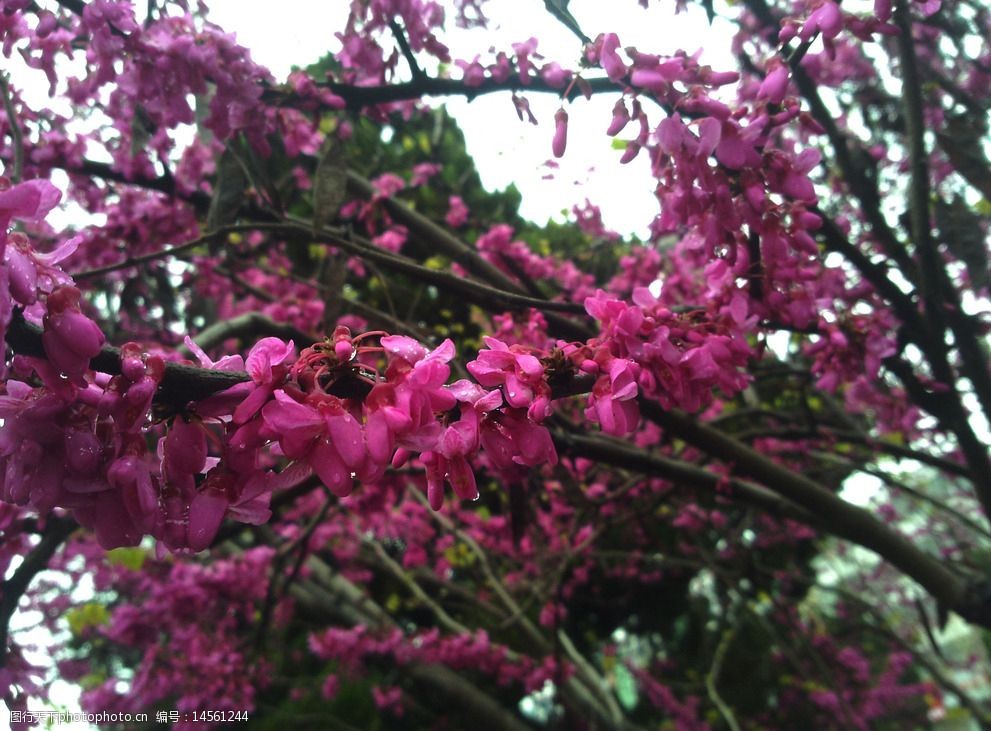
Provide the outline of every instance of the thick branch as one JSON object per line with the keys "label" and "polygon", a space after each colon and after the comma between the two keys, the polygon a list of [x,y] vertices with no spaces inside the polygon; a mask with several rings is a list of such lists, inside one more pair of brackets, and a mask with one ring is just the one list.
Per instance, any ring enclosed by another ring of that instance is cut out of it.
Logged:
{"label": "thick branch", "polygon": [[655,422],[692,445],[733,465],[738,472],[752,476],[770,490],[815,516],[815,525],[823,526],[830,533],[873,551],[920,584],[941,603],[970,621],[991,628],[991,584],[985,580],[972,584],[946,568],[943,562],[932,557],[873,517],[869,512],[846,502],[820,484],[765,457],[734,438],[678,412],[665,412],[652,404],[642,402],[641,408]]}
{"label": "thick branch", "polygon": [[[227,227],[226,230],[261,230],[289,236],[308,236],[337,247],[351,254],[376,263],[384,268],[414,277],[418,281],[431,283],[449,292],[461,295],[469,301],[491,310],[534,308],[551,312],[568,312],[577,314],[579,310],[584,311],[584,307],[575,303],[553,302],[498,288],[460,277],[450,272],[430,269],[407,257],[391,253],[357,237],[343,237],[332,231],[322,230],[314,234],[312,227],[300,221],[280,224],[249,224]],[[583,339],[589,335],[589,330],[584,326],[563,318],[557,318],[559,329],[572,338]]]}
{"label": "thick branch", "polygon": [[[171,362],[166,364],[164,376],[156,395],[156,402],[172,406],[181,411],[190,401],[197,401],[250,379],[248,374],[243,372],[212,370]],[[6,337],[7,344],[18,354],[42,358],[46,357],[39,328],[25,321],[19,310],[15,310]],[[112,375],[121,374],[120,350],[109,346],[103,348],[100,353],[90,361],[90,367],[94,370]]]}
{"label": "thick branch", "polygon": [[[426,96],[464,96],[470,101],[482,95],[500,92],[533,92],[548,93],[564,96],[566,90],[549,84],[538,77],[531,78],[526,84],[516,74],[503,81],[487,79],[476,85],[468,85],[462,80],[428,77],[407,82],[377,86],[362,86],[333,82],[325,84],[333,93],[343,98],[351,110],[359,110],[366,107],[403,101],[418,100]],[[594,93],[622,93],[623,87],[604,77],[583,80],[582,89],[575,85],[567,91],[566,97],[570,100],[576,99],[587,91]],[[293,94],[282,90],[270,89],[263,94],[262,101],[289,106],[306,106],[297,100]]]}
{"label": "thick branch", "polygon": [[9,635],[9,622],[17,608],[18,602],[36,575],[47,568],[49,560],[77,527],[74,521],[51,516],[48,519],[40,541],[27,555],[11,577],[0,585],[0,650],[0,668],[5,664],[7,652],[7,643]]}

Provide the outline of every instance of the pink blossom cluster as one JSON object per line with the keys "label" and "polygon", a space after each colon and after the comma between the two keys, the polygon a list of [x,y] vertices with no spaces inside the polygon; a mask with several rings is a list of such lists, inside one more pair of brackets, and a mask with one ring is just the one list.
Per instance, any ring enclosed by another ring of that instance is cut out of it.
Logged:
{"label": "pink blossom cluster", "polygon": [[[225,517],[249,523],[266,522],[271,491],[315,473],[336,496],[349,495],[355,478],[371,485],[415,455],[424,470],[430,506],[440,507],[446,482],[463,500],[479,496],[473,462],[481,452],[487,467],[509,475],[522,468],[555,463],[558,456],[543,421],[551,414],[550,377],[585,372],[598,376],[588,403],[588,415],[610,433],[626,433],[637,425],[635,398],[641,388],[651,394],[662,384],[685,406],[700,405],[701,397],[686,395],[718,384],[728,389],[739,381],[717,370],[731,352],[719,334],[681,328],[640,292],[641,305],[623,312],[620,301],[590,298],[590,312],[604,322],[603,340],[548,350],[491,338],[467,368],[477,382],[463,379],[448,385],[454,348],[449,339],[431,351],[407,336],[379,335],[377,347],[365,344],[375,333],[354,337],[342,326],[328,339],[305,349],[297,360],[293,345],[272,337],[260,340],[244,359],[231,355],[214,362],[188,340],[204,369],[247,372],[250,380],[197,403],[176,404],[154,452],[148,451],[147,422],[167,364],[131,343],[121,348],[119,376],[91,371],[90,360],[99,354],[105,340],[96,325],[81,312],[81,293],[70,284],[49,285],[69,279],[33,254],[27,243],[16,236],[7,248],[17,293],[32,281],[45,300],[42,341],[47,358],[16,356],[13,369],[22,380],[11,380],[3,397],[5,500],[47,512],[56,507],[68,509],[107,547],[135,544],[148,533],[173,550],[201,550],[211,543]],[[11,215],[35,215],[45,187],[26,184],[16,189],[29,203],[10,204]],[[660,371],[654,352],[678,355]],[[276,472],[276,456],[289,459],[289,466]],[[641,307],[653,307],[647,318]]]}
{"label": "pink blossom cluster", "polygon": [[[535,357],[505,351],[507,358],[494,358],[484,351],[468,367],[483,385],[505,387],[489,391],[465,379],[447,385],[455,346],[448,339],[431,352],[407,336],[383,336],[377,349],[362,344],[368,335],[353,337],[346,327],[338,327],[331,339],[305,349],[283,384],[275,373],[251,374],[256,386],[234,416],[235,423],[244,422],[254,412],[241,431],[254,430],[251,439],[276,441],[282,454],[316,473],[332,492],[342,497],[350,493],[355,478],[371,484],[381,478],[387,466],[399,467],[415,453],[426,470],[428,499],[433,507],[441,506],[444,482],[448,482],[460,498],[473,499],[479,496],[470,460],[482,448],[495,469],[555,462],[557,456],[546,429],[538,424],[549,412],[548,386],[540,380],[543,368]],[[514,376],[517,359],[525,360],[530,370],[525,384]],[[381,375],[372,364],[379,353],[385,360]]]}
{"label": "pink blossom cluster", "polygon": [[819,376],[817,386],[829,392],[835,392],[840,383],[848,383],[862,377],[872,381],[877,378],[881,369],[883,359],[894,354],[897,348],[893,336],[882,334],[894,331],[893,322],[879,323],[877,319],[887,319],[891,316],[885,311],[879,311],[871,317],[854,315],[839,323],[820,322],[820,337],[805,348],[805,354],[813,358],[812,372]]}
{"label": "pink blossom cluster", "polygon": [[[536,65],[543,58],[536,50],[538,43],[537,39],[531,37],[526,41],[512,44],[513,54],[498,50],[493,60],[485,64],[478,54],[470,60],[456,59],[454,63],[462,72],[462,82],[469,87],[478,87],[488,82],[503,83],[517,77],[523,86],[529,86],[536,77],[552,88],[564,89],[573,79],[575,75],[555,61]],[[558,123],[561,128],[566,127],[566,113]],[[557,114],[562,115],[563,109]]]}
{"label": "pink blossom cluster", "polygon": [[[834,678],[828,687],[824,686],[812,689],[809,698],[821,713],[820,718],[835,718],[839,713],[846,719],[849,727],[863,731],[872,728],[874,720],[885,718],[892,710],[905,705],[912,697],[933,692],[932,684],[927,682],[905,682],[915,660],[910,652],[894,650],[885,658],[885,665],[879,669],[873,669],[867,656],[856,647],[839,645],[834,638],[820,635],[813,638],[813,644],[820,657],[827,658],[831,665],[842,679],[837,685]],[[798,694],[790,690],[783,699],[786,705],[799,704]]]}
{"label": "pink blossom cluster", "polygon": [[492,227],[476,240],[476,248],[488,260],[511,276],[520,271],[534,281],[553,282],[571,301],[580,301],[594,293],[594,276],[582,271],[571,261],[537,253],[525,242],[514,238],[514,232],[511,226],[504,224],[499,224]]}
{"label": "pink blossom cluster", "polygon": [[[18,505],[29,505],[44,515],[57,506],[72,510],[78,521],[94,529],[102,545],[109,547],[136,543],[145,531],[165,526],[166,514],[158,514],[158,499],[145,455],[144,431],[147,414],[162,371],[161,360],[152,360],[149,374],[139,357],[130,370],[135,379],[119,376],[114,380],[106,376],[89,381],[83,376],[94,353],[78,353],[68,342],[56,345],[59,355],[51,360],[15,356],[12,373],[26,380],[8,379],[0,404],[4,427],[0,434],[4,478],[2,499]],[[100,331],[74,309],[62,313],[65,329],[74,326],[64,319],[68,314],[78,321],[77,330],[99,349]],[[46,385],[33,388],[27,381],[34,376]]]}
{"label": "pink blossom cluster", "polygon": [[[74,251],[76,243],[71,241],[47,256],[34,251],[27,237],[21,233],[8,233],[13,220],[38,223],[57,205],[61,194],[47,181],[33,181],[13,186],[8,179],[0,177],[0,341],[4,338],[12,317],[14,307],[32,308],[36,313],[41,306],[38,295],[43,299],[59,285],[69,280],[54,265]],[[73,316],[57,313],[59,323]],[[4,366],[0,366],[0,375],[5,374]]]}
{"label": "pink blossom cluster", "polygon": [[[105,624],[84,628],[84,637],[110,643],[138,657],[135,673],[124,693],[115,678],[87,690],[81,698],[83,708],[93,712],[140,712],[164,704],[185,714],[176,729],[200,729],[203,723],[193,722],[186,712],[201,711],[220,703],[226,708],[254,710],[257,692],[269,682],[270,665],[254,656],[250,637],[243,628],[254,619],[258,603],[264,599],[267,585],[262,579],[272,566],[273,550],[264,546],[207,565],[186,561],[155,561],[149,557],[141,559],[140,570],[131,570],[120,564],[101,579],[109,583],[97,588],[125,592],[131,601],[112,610]],[[87,670],[86,666],[64,669],[70,675]]]}
{"label": "pink blossom cluster", "polygon": [[[45,215],[58,200],[58,192],[48,181],[32,181],[8,188],[0,196],[4,259],[0,280],[9,287],[9,303],[21,306],[20,317],[41,324],[42,357],[15,355],[0,401],[0,416],[5,422],[0,434],[0,457],[3,500],[18,505],[30,505],[44,515],[56,507],[68,509],[81,524],[93,529],[104,547],[136,544],[145,533],[157,536],[171,549],[201,549],[210,543],[225,513],[256,523],[268,519],[267,500],[271,490],[257,464],[258,455],[227,447],[222,466],[208,451],[209,428],[201,418],[220,418],[209,409],[230,404],[222,399],[202,402],[197,415],[176,415],[154,454],[149,453],[147,435],[154,399],[166,367],[161,357],[148,355],[133,343],[120,349],[118,376],[92,371],[91,360],[100,355],[106,337],[84,311],[81,293],[55,264],[74,250],[79,241],[71,240],[49,255],[36,253],[25,234],[6,234],[11,218],[36,219]],[[244,370],[238,356],[220,363],[221,368]],[[5,331],[11,321],[12,310],[4,318]]]}
{"label": "pink blossom cluster", "polygon": [[[248,313],[258,312],[277,322],[288,323],[302,332],[319,332],[322,327],[324,303],[314,285],[280,276],[279,270],[290,265],[290,260],[283,250],[265,246],[262,235],[248,234],[239,245],[242,253],[266,257],[271,264],[264,269],[254,267],[244,270],[240,277],[247,287],[235,290],[230,285],[230,279],[217,269],[222,267],[222,258],[212,256],[195,256],[196,272],[188,275],[191,285],[199,296],[207,297],[217,303],[218,318],[231,318]],[[362,321],[353,317],[346,324],[362,326]]]}
{"label": "pink blossom cluster", "polygon": [[586,300],[586,310],[600,322],[601,336],[593,342],[593,359],[601,372],[594,388],[594,413],[588,416],[598,421],[607,432],[620,434],[629,432],[637,425],[638,413],[634,399],[640,393],[657,400],[667,408],[679,408],[694,411],[709,403],[716,387],[726,394],[733,394],[746,386],[747,378],[743,369],[752,354],[745,342],[735,336],[739,323],[728,317],[710,318],[704,311],[679,314],[666,307],[647,288],[636,288],[632,304],[615,299],[601,291]]}
{"label": "pink blossom cluster", "polygon": [[[411,53],[429,56],[432,61],[450,63],[449,49],[438,39],[438,32],[445,26],[446,14],[443,6],[433,0],[375,0],[368,3],[352,1],[348,20],[344,31],[335,34],[341,46],[335,55],[342,68],[332,76],[346,83],[367,86],[395,81],[399,73],[400,49],[390,41],[391,48],[386,47],[383,37],[395,40],[389,25],[401,21],[406,43]],[[389,109],[407,111],[411,105],[401,102],[380,106],[379,112]]]}

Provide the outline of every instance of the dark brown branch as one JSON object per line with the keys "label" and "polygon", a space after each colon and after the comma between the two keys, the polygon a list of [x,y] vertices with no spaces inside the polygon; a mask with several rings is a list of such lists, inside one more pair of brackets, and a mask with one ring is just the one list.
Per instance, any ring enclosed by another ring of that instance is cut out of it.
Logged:
{"label": "dark brown branch", "polygon": [[57,4],[77,15],[82,15],[85,9],[86,5],[82,0],[57,0]]}
{"label": "dark brown branch", "polygon": [[209,243],[228,234],[226,231],[213,231],[179,245],[167,247],[160,250],[133,257],[129,257],[116,263],[79,272],[71,275],[75,281],[83,281],[94,278],[116,271],[181,254],[185,254]]}
{"label": "dark brown branch", "polygon": [[[344,237],[332,231],[320,230],[315,238],[361,258],[375,262],[384,268],[411,276],[417,280],[443,287],[446,291],[462,295],[469,301],[491,310],[508,310],[524,308],[534,308],[552,312],[564,312],[573,313],[584,312],[584,307],[576,303],[552,302],[504,290],[475,281],[465,279],[450,272],[430,269],[407,257],[390,253],[356,236]],[[313,227],[304,221],[294,221],[289,223],[265,223],[238,225],[224,228],[227,230],[255,230],[268,231],[276,234],[314,237]],[[583,339],[589,335],[588,328],[561,318],[558,326],[572,338]]]}
{"label": "dark brown branch", "polygon": [[[914,115],[915,121],[908,121],[910,156],[913,161],[913,236],[920,259],[927,250],[935,260],[922,259],[925,279],[884,219],[878,187],[852,158],[850,145],[860,144],[843,135],[821,98],[815,84],[802,67],[796,63],[790,66],[794,81],[810,106],[813,116],[825,129],[844,179],[859,202],[872,232],[888,256],[896,262],[905,277],[915,283],[921,283],[926,317],[920,315],[911,297],[902,293],[881,268],[873,263],[825,216],[822,233],[829,247],[843,254],[893,306],[897,315],[906,325],[912,339],[924,353],[937,380],[954,390],[945,399],[948,415],[941,419],[941,427],[956,436],[965,454],[974,484],[986,514],[991,515],[991,458],[970,427],[968,414],[956,390],[956,376],[949,362],[945,344],[944,305],[964,364],[964,373],[971,381],[986,415],[991,416],[991,373],[981,348],[978,328],[963,311],[933,245],[929,220],[928,180],[921,134],[921,101],[917,70],[909,71],[903,87],[906,94],[906,116]],[[747,0],[748,7],[769,30],[777,28],[777,20],[764,0]],[[898,375],[913,396],[926,396],[925,390],[914,388],[911,369],[902,368]],[[909,27],[904,45],[913,43]],[[909,53],[914,63],[914,45],[902,55]],[[924,408],[933,401],[925,398],[919,405]]]}
{"label": "dark brown branch", "polygon": [[41,540],[27,555],[10,578],[0,585],[0,661],[0,668],[5,664],[9,634],[9,622],[17,608],[18,602],[36,575],[47,568],[49,560],[77,527],[74,521],[53,516],[47,519],[45,528],[41,535]]}
{"label": "dark brown branch", "polygon": [[[482,301],[503,309],[517,309],[521,307],[534,307],[544,311],[552,331],[562,338],[583,340],[592,335],[591,329],[578,322],[559,316],[556,312],[585,314],[582,304],[555,302],[527,296],[519,285],[483,258],[470,246],[396,199],[389,197],[382,201],[392,216],[408,228],[411,233],[429,242],[436,249],[492,285],[488,287],[453,275],[417,265],[413,260],[391,254],[357,238],[347,240],[337,237],[331,242],[345,249],[350,245],[352,254],[362,256],[387,268],[397,269],[420,279],[429,281],[470,297],[477,302]],[[229,226],[207,234],[193,242],[151,253],[102,268],[81,273],[76,278],[85,278],[192,249],[205,240],[230,232],[282,226],[295,226],[294,234],[306,227],[306,235],[313,236],[312,224],[303,221],[287,224],[272,224],[270,216],[263,216],[264,225]],[[86,161],[83,165],[72,169],[73,173],[92,175],[158,191],[176,196],[174,182],[164,178],[127,178],[106,164]],[[352,173],[347,177],[350,193],[370,198],[374,190],[369,182]],[[209,208],[209,197],[201,193],[194,193],[184,197],[202,213]]]}
{"label": "dark brown branch", "polygon": [[[164,376],[155,398],[156,402],[181,410],[191,401],[197,401],[250,379],[247,373],[206,369],[172,362],[166,364]],[[19,310],[15,310],[6,337],[7,344],[18,354],[46,358],[39,328],[25,321]],[[121,371],[119,349],[107,346],[89,362],[93,370],[117,376]]]}
{"label": "dark brown branch", "polygon": [[[376,86],[361,86],[335,82],[329,82],[323,85],[331,91],[344,99],[351,110],[359,110],[366,107],[403,101],[418,100],[426,96],[464,96],[470,101],[482,95],[501,92],[527,92],[548,93],[560,96],[566,92],[563,88],[549,84],[539,77],[532,78],[525,84],[516,74],[504,81],[487,79],[476,85],[469,85],[461,80],[430,77],[401,83]],[[566,98],[573,101],[587,91],[594,93],[622,93],[623,87],[604,77],[583,79],[582,89],[577,84],[568,91]],[[262,96],[262,101],[278,105],[307,107],[306,102],[301,102],[292,94],[280,89],[269,89]]]}
{"label": "dark brown branch", "polygon": [[921,295],[929,316],[938,332],[944,331],[942,308],[944,296],[938,272],[942,271],[942,262],[937,251],[931,228],[931,190],[924,137],[923,103],[920,86],[921,82],[916,58],[909,10],[904,0],[896,0],[894,11],[894,21],[899,30],[898,39],[899,57],[902,75],[902,99],[907,150],[909,156],[910,182],[908,208],[911,232],[920,264],[918,281]]}
{"label": "dark brown branch", "polygon": [[[411,234],[430,244],[430,250],[443,254],[481,279],[498,288],[516,294],[525,294],[524,290],[514,281],[492,264],[481,256],[478,251],[453,235],[445,229],[396,198],[390,196],[382,199],[382,203],[392,218],[406,227]],[[347,187],[350,194],[366,199],[372,198],[376,193],[371,183],[353,172],[347,174]]]}
{"label": "dark brown branch", "polygon": [[405,34],[401,26],[395,19],[389,20],[389,27],[403,56],[407,62],[413,81],[418,81],[426,78],[426,76],[416,59],[410,47]]}

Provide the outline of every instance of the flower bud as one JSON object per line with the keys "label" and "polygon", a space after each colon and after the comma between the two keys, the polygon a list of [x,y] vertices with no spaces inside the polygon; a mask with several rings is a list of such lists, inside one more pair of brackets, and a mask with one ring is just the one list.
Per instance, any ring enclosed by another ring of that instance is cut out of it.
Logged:
{"label": "flower bud", "polygon": [[630,116],[623,99],[619,99],[614,106],[612,119],[606,133],[609,136],[614,136],[620,132],[627,125],[630,120]]}
{"label": "flower bud", "polygon": [[567,140],[567,133],[568,113],[562,108],[555,113],[555,131],[552,143],[552,150],[555,157],[559,158],[563,156],[566,148]]}

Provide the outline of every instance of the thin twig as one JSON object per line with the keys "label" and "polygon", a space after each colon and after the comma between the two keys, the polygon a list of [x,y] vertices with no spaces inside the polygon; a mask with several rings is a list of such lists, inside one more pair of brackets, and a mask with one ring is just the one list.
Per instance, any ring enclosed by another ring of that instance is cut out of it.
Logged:
{"label": "thin twig", "polygon": [[197,238],[184,243],[141,255],[127,258],[120,262],[79,272],[71,275],[76,282],[101,276],[105,274],[165,258],[188,252],[198,247],[203,246],[220,237],[228,235],[229,231],[221,228],[216,231],[206,233]]}
{"label": "thin twig", "polygon": [[419,603],[428,608],[442,626],[450,632],[458,634],[471,634],[471,630],[450,616],[443,607],[433,600],[413,578],[396,562],[388,555],[378,541],[367,537],[363,542],[372,549],[378,561],[397,579],[406,587]]}
{"label": "thin twig", "polygon": [[719,694],[717,688],[718,681],[726,654],[736,634],[736,627],[734,626],[725,631],[718,645],[709,671],[706,676],[705,684],[709,698],[717,708],[729,728],[733,731],[740,731],[740,727],[732,710]]}
{"label": "thin twig", "polygon": [[0,93],[3,97],[3,101],[10,129],[13,155],[13,169],[10,178],[13,183],[19,183],[23,177],[24,152],[23,145],[23,134],[17,120],[16,112],[13,105],[13,100],[9,82],[9,76],[5,73],[0,73]]}

